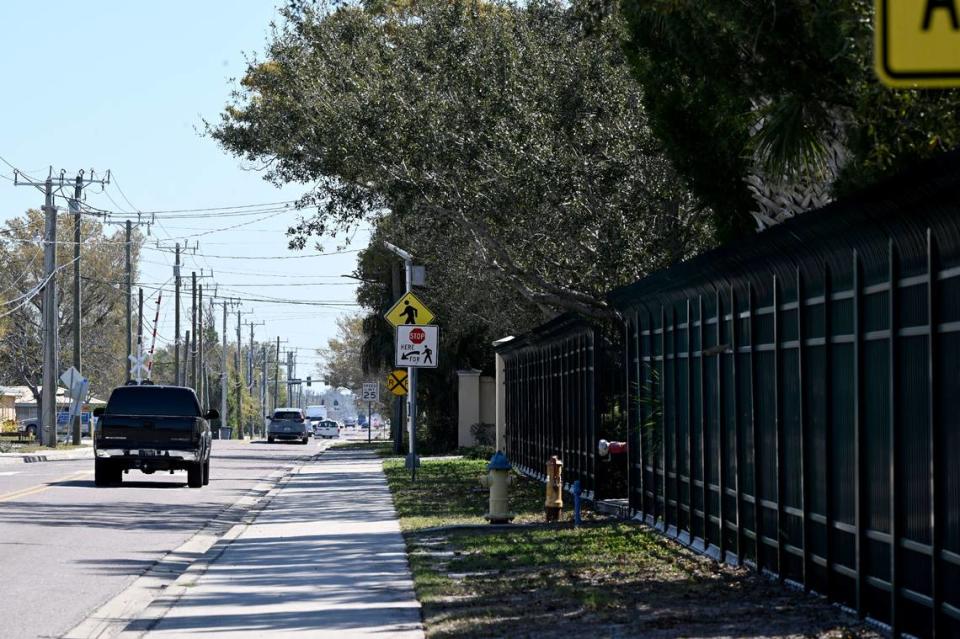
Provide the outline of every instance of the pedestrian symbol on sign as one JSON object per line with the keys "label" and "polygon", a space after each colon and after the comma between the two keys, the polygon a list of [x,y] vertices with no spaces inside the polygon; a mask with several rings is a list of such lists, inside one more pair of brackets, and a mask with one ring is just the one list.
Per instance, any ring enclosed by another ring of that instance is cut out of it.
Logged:
{"label": "pedestrian symbol on sign", "polygon": [[401,313],[405,319],[404,324],[417,324],[416,319],[419,312],[417,308],[411,305],[408,300],[404,300],[404,307]]}

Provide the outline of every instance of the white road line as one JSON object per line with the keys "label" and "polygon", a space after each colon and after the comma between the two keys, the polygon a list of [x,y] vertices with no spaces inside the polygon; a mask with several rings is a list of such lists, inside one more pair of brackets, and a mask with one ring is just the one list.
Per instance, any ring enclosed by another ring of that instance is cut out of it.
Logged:
{"label": "white road line", "polygon": [[20,471],[8,471],[4,472],[0,472],[0,476],[10,476],[14,475],[19,474],[22,472]]}

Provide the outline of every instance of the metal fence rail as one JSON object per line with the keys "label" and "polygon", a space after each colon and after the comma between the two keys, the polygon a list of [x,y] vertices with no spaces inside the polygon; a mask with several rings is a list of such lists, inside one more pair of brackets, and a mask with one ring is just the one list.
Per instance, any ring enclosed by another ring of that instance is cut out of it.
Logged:
{"label": "metal fence rail", "polygon": [[632,510],[646,522],[724,561],[747,563],[793,581],[901,630],[921,636],[960,637],[960,464],[953,459],[960,451],[960,178],[960,157],[953,153],[849,201],[803,216],[737,247],[718,250],[614,292],[610,299],[624,315],[630,445],[629,495]]}
{"label": "metal fence rail", "polygon": [[554,454],[564,462],[564,482],[568,486],[578,479],[587,498],[594,497],[597,481],[596,437],[599,409],[597,398],[597,364],[596,333],[594,327],[567,317],[562,317],[497,348],[498,353],[504,358],[506,395],[506,421],[505,426],[507,453],[513,464],[527,474],[543,480],[545,476],[545,462]]}

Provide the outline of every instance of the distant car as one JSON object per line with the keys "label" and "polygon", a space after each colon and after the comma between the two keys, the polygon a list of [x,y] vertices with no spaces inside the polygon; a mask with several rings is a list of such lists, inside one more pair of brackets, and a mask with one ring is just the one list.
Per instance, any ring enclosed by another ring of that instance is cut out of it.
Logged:
{"label": "distant car", "polygon": [[308,444],[310,434],[308,430],[309,426],[300,408],[289,407],[275,409],[267,429],[268,442],[272,443],[276,441],[297,441],[304,445]]}
{"label": "distant car", "polygon": [[314,430],[317,437],[335,439],[339,437],[340,433],[339,425],[334,420],[322,420],[315,425]]}

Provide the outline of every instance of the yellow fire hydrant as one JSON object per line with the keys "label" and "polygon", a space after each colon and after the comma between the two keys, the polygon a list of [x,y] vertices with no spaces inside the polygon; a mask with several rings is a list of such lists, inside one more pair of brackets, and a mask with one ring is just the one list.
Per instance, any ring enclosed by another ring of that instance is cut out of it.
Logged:
{"label": "yellow fire hydrant", "polygon": [[547,522],[555,522],[559,520],[559,516],[563,506],[562,489],[562,461],[557,458],[557,456],[552,456],[547,463],[545,513]]}
{"label": "yellow fire hydrant", "polygon": [[503,452],[498,450],[487,465],[488,474],[487,483],[489,487],[489,513],[484,516],[492,524],[504,524],[512,521],[516,515],[508,511],[508,493],[511,465]]}

